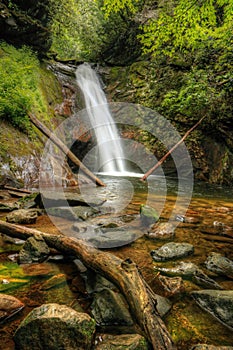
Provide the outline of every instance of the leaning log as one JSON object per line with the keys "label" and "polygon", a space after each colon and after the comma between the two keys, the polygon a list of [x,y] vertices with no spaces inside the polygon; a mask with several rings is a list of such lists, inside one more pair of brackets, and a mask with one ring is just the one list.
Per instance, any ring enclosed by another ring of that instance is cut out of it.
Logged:
{"label": "leaning log", "polygon": [[82,240],[61,235],[50,234],[41,232],[37,230],[21,226],[0,221],[0,232],[9,236],[24,239],[37,235],[41,235],[49,247],[54,248],[65,254],[76,256],[88,267],[99,273],[118,286],[120,290],[125,297],[132,315],[151,344],[154,350],[174,350],[175,347],[168,332],[164,323],[158,313],[156,306],[155,297],[153,291],[149,288],[139,272],[135,263],[128,259],[125,261],[108,252],[104,252],[93,247]]}
{"label": "leaning log", "polygon": [[53,133],[43,124],[37,119],[34,115],[30,114],[29,117],[32,123],[46,136],[72,161],[73,165],[74,164],[80,168],[90,179],[98,185],[101,186],[105,186],[105,184],[88,169],[66,145]]}

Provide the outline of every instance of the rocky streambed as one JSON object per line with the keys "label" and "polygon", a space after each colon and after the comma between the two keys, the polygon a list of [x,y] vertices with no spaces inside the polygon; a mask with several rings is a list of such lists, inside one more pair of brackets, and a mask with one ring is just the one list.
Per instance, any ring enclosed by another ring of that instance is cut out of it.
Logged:
{"label": "rocky streambed", "polygon": [[[233,204],[229,201],[221,199],[193,198],[185,215],[181,213],[170,220],[169,215],[175,199],[173,195],[168,195],[162,213],[158,215],[157,208],[160,198],[156,196],[151,206],[146,205],[144,195],[140,190],[122,212],[115,212],[108,197],[98,197],[93,194],[88,204],[77,191],[47,191],[42,194],[13,194],[8,190],[1,190],[1,220],[37,229],[43,232],[60,234],[80,238],[100,249],[108,251],[123,259],[130,259],[135,262],[144,278],[157,296],[157,308],[169,331],[177,349],[231,349],[233,345],[232,335],[233,323]],[[125,349],[151,349],[149,345],[139,330],[124,298],[117,288],[104,277],[86,267],[82,262],[71,255],[63,255],[59,252],[48,248],[43,240],[39,237],[25,241],[1,235],[0,258],[0,333],[4,350],[27,349],[32,339],[35,349],[43,348],[56,349],[60,347],[67,349]]]}

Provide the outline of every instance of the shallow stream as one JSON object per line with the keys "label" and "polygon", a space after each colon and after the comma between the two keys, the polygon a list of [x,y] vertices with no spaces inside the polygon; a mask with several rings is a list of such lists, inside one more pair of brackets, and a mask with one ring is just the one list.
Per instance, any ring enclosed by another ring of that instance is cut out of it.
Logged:
{"label": "shallow stream", "polygon": [[[150,252],[168,241],[153,240],[143,235],[129,245],[108,249],[114,254],[124,259],[131,258],[138,266],[142,274],[155,293],[167,296],[158,280],[159,274],[155,271],[155,266],[168,266],[181,260],[193,262],[205,271],[204,263],[209,253],[214,252],[220,253],[233,261],[233,251],[232,247],[233,239],[233,189],[200,184],[196,184],[192,191],[190,184],[184,184],[179,188],[176,180],[154,177],[148,182],[141,182],[139,178],[128,178],[110,177],[102,175],[101,177],[107,185],[106,188],[82,187],[81,192],[87,199],[90,193],[106,200],[105,206],[111,208],[111,214],[106,214],[102,217],[121,218],[126,225],[139,226],[139,210],[141,204],[149,204],[160,212],[160,221],[166,222],[170,220],[176,227],[173,241],[191,243],[194,247],[194,254],[174,262],[153,262]],[[12,255],[18,252],[19,246],[1,241],[0,250],[0,278],[10,280],[8,284],[0,283],[0,292],[13,295],[24,302],[26,306],[21,312],[0,325],[0,350],[14,350],[12,335],[23,318],[35,307],[48,302],[64,303],[72,305],[77,301],[85,310],[89,310],[91,301],[86,292],[84,282],[70,256],[60,260],[55,251],[52,260],[39,264],[23,265],[19,266],[13,259]],[[202,289],[186,279],[184,283],[184,292],[170,298],[173,305],[171,311],[163,318],[171,335],[179,350],[188,350],[192,344],[203,343],[233,346],[232,331],[200,308],[189,295],[190,291]],[[68,220],[43,215],[37,218],[37,223],[29,226],[45,232],[65,232],[70,225]],[[233,290],[233,280],[215,276],[214,278],[224,289]],[[183,215],[199,218],[194,222],[182,222]],[[218,231],[219,225],[228,227],[227,234],[223,234]],[[2,218],[6,214],[2,213]]]}

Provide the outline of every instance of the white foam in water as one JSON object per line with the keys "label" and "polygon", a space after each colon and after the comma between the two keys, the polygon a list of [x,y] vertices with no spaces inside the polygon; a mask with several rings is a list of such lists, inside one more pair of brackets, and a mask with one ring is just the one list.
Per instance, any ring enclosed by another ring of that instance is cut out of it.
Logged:
{"label": "white foam in water", "polygon": [[140,178],[144,176],[144,174],[140,173],[138,173],[126,171],[118,172],[120,171],[115,171],[111,172],[98,172],[97,175],[109,176],[124,177],[135,177]]}

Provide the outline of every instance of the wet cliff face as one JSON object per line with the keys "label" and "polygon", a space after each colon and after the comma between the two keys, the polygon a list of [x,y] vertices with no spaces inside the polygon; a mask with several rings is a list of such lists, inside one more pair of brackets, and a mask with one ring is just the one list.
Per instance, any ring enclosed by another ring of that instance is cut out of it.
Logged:
{"label": "wet cliff face", "polygon": [[[164,106],[164,98],[169,90],[179,90],[189,67],[184,67],[183,62],[180,66],[172,67],[165,64],[160,66],[149,60],[142,60],[127,66],[122,67],[116,66],[103,68],[103,76],[107,87],[106,91],[109,100],[133,103],[139,104],[157,111],[171,122],[182,137],[203,115],[206,111],[206,117],[196,130],[191,133],[185,141],[186,146],[188,150],[192,160],[194,175],[195,179],[215,184],[233,185],[233,148],[232,135],[233,121],[230,100],[213,99],[213,105],[208,106],[211,108],[201,110],[201,106],[197,106],[188,119],[174,108],[171,114]],[[135,132],[124,130],[125,136],[135,138],[146,145],[155,155],[158,160],[165,154],[167,150],[163,149],[162,145],[154,140],[144,132]],[[172,161],[168,159],[163,165],[165,173],[170,174],[175,174],[176,170]],[[153,120],[148,119],[147,123],[149,128],[153,129]]]}
{"label": "wet cliff face", "polygon": [[45,54],[51,45],[51,35],[48,29],[49,27],[49,17],[48,12],[49,0],[40,1],[34,0],[25,1],[21,0],[15,0],[11,1],[7,0],[3,0],[0,4],[0,38],[15,46],[27,45],[33,47],[41,55]]}

